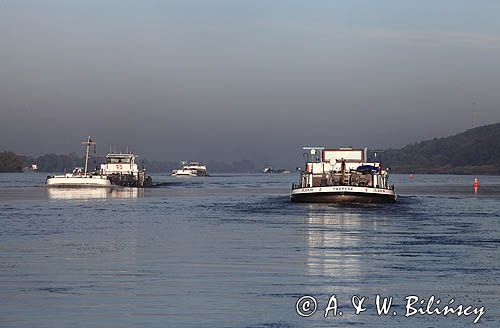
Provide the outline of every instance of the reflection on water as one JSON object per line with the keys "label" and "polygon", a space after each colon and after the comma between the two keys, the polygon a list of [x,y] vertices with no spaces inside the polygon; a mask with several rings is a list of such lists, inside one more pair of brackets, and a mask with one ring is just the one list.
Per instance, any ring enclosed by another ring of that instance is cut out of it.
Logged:
{"label": "reflection on water", "polygon": [[47,194],[49,199],[60,200],[64,200],[77,199],[81,200],[114,198],[119,199],[129,199],[134,198],[143,197],[144,193],[144,189],[123,187],[99,188],[52,188],[46,188]]}
{"label": "reflection on water", "polygon": [[313,275],[334,276],[351,276],[360,271],[359,255],[348,253],[342,250],[349,249],[358,249],[360,242],[359,234],[355,232],[360,230],[362,222],[360,215],[356,213],[350,213],[333,211],[319,212],[316,210],[320,206],[310,205],[310,210],[307,222],[308,257],[307,262],[309,273]]}

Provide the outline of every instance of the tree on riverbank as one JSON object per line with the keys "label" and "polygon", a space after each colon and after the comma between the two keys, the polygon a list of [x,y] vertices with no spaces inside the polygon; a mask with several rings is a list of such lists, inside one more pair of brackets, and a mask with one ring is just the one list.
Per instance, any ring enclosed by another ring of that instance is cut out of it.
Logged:
{"label": "tree on riverbank", "polygon": [[24,163],[24,157],[16,154],[14,152],[8,151],[3,151],[5,152],[0,152],[0,172],[21,172],[23,171]]}

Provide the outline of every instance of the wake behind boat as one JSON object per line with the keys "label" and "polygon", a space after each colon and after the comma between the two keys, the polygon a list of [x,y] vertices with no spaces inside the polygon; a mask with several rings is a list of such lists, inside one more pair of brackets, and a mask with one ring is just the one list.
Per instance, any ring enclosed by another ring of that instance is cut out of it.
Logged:
{"label": "wake behind boat", "polygon": [[301,172],[299,184],[292,184],[291,197],[292,202],[330,203],[345,202],[370,203],[380,203],[395,202],[397,198],[394,187],[388,185],[389,169],[383,169],[381,163],[367,162],[367,149],[340,148],[336,149],[325,149],[321,147],[304,147],[303,149],[308,150],[306,168]]}

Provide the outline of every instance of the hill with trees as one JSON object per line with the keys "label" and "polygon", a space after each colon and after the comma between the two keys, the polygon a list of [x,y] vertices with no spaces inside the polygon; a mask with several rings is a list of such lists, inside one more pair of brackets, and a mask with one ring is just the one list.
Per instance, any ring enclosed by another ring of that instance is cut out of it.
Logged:
{"label": "hill with trees", "polygon": [[400,149],[389,149],[380,153],[383,164],[390,167],[396,173],[433,173],[456,174],[500,174],[500,123],[470,129],[456,135],[443,138],[437,138],[408,145]]}
{"label": "hill with trees", "polygon": [[[381,161],[384,166],[390,167],[394,173],[432,173],[455,174],[500,174],[500,123],[467,130],[453,136],[442,138],[437,138],[408,145],[400,149],[389,149],[377,152],[377,161]],[[10,151],[0,152],[0,172],[22,172],[24,167],[30,167],[32,163],[37,163],[39,172],[58,172],[71,171],[74,167],[83,165],[83,158],[74,153],[62,155],[48,154],[37,157],[22,156]],[[206,162],[210,172],[259,172],[261,168],[252,161],[248,160],[242,160],[233,162],[211,161]],[[150,172],[169,172],[179,166],[179,162],[169,161],[152,161],[145,159],[139,159],[139,165],[144,167]],[[105,161],[104,157],[97,157],[91,159],[89,164],[91,170]],[[373,159],[373,153],[369,156]]]}

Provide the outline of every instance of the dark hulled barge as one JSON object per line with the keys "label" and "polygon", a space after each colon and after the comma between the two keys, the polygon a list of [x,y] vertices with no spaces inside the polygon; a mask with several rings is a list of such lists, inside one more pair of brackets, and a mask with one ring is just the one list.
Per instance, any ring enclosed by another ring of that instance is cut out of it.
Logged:
{"label": "dark hulled barge", "polygon": [[301,171],[299,184],[292,184],[291,197],[291,202],[318,203],[337,203],[342,202],[365,203],[386,203],[395,202],[397,198],[393,185],[388,185],[389,169],[383,169],[380,163],[367,161],[367,149],[340,148],[334,149],[325,149],[321,147],[305,147],[307,157],[305,170]]}

